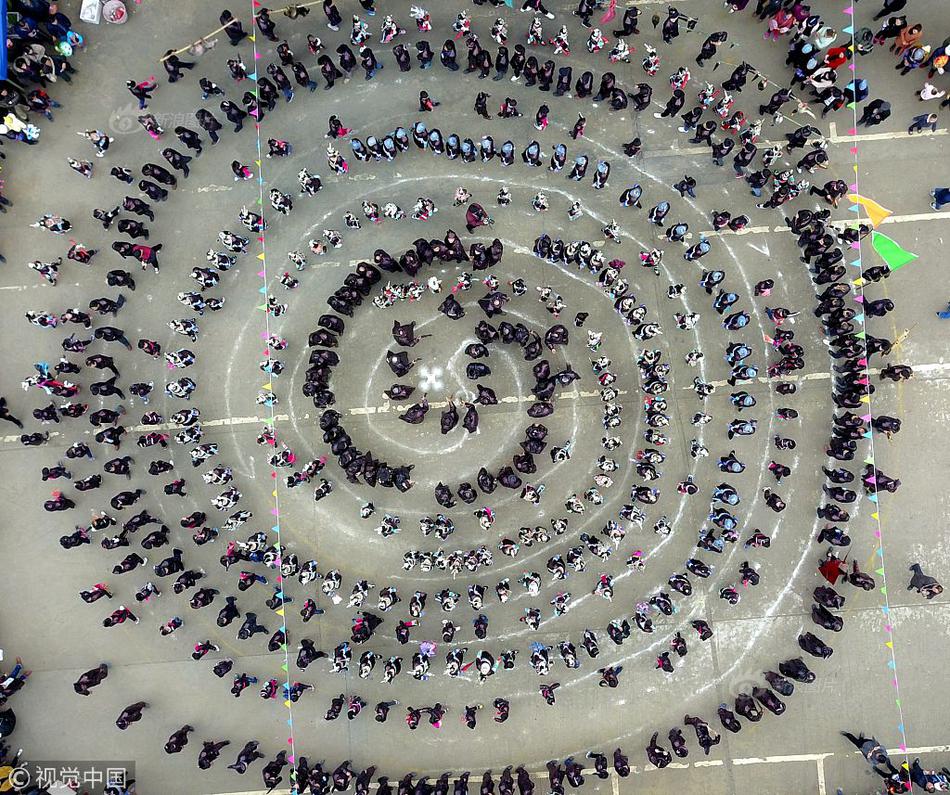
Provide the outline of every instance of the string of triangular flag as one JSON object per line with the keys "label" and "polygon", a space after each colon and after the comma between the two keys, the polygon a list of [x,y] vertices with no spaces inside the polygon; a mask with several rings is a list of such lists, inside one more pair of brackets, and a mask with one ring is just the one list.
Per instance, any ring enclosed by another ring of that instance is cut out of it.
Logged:
{"label": "string of triangular flag", "polygon": [[[884,646],[888,652],[887,667],[899,720],[896,728],[900,735],[899,749],[907,753],[907,736],[902,706],[896,654],[894,646],[894,630],[890,617],[890,605],[887,589],[887,570],[885,564],[885,542],[877,488],[873,491],[865,490],[868,498],[874,504],[874,510],[870,515],[876,526],[874,531],[875,545],[874,555],[878,565],[874,572],[881,578],[882,612],[883,620],[882,627],[885,637]],[[849,210],[860,215],[863,209],[872,225],[871,245],[892,271],[904,266],[918,256],[905,250],[897,242],[875,229],[893,212],[872,199],[861,195],[859,184],[859,145],[856,137],[850,149],[853,159],[853,180],[848,197],[853,203]],[[859,382],[866,387],[861,401],[866,407],[862,420],[869,425],[864,437],[868,440],[868,454],[863,462],[872,468],[871,474],[865,481],[865,486],[876,484],[875,445],[873,431],[870,425],[874,416],[871,401],[869,358],[867,354],[857,363],[864,368],[864,376]],[[850,246],[857,254],[850,264],[859,269],[859,277],[852,281],[855,301],[863,306],[865,301],[864,288],[866,281],[860,276],[862,265],[861,241],[859,237]],[[844,33],[851,36],[852,59],[849,66],[853,74],[856,70],[853,55],[855,51],[855,39],[853,19],[849,19],[849,24],[842,29]],[[853,318],[861,327],[856,336],[866,340],[866,318],[863,312]],[[857,133],[857,103],[848,103],[853,115],[853,126],[847,133],[854,137]],[[854,8],[853,2],[842,11],[847,16],[853,18]]]}
{"label": "string of triangular flag", "polygon": [[[281,673],[273,678],[284,681],[283,704],[286,710],[288,757],[292,791],[298,791],[296,776],[296,747],[294,727],[293,704],[291,700],[290,654],[288,648],[285,609],[289,600],[285,595],[285,582],[280,570],[282,561],[278,558],[276,582],[278,589],[275,594],[281,605],[275,612],[280,618],[284,642],[280,645],[278,655],[283,658],[280,667]],[[267,297],[268,280],[266,235],[263,222],[257,238],[261,251],[256,255],[261,264],[256,277],[261,281],[257,291],[264,297],[264,303],[255,307],[264,313],[264,329],[261,336],[265,343],[264,358],[270,358],[270,350],[267,344],[271,334]],[[265,209],[264,198],[263,154],[259,105],[260,99],[257,71],[247,75],[254,83],[255,108],[249,112],[255,119],[256,156],[258,196],[256,201],[263,221]],[[271,515],[273,523],[271,529],[276,535],[278,549],[283,553],[282,533],[279,492],[277,488],[278,474],[274,467],[270,465],[270,476],[273,482]],[[277,433],[275,404],[272,399],[265,403],[270,413],[261,420],[271,431],[270,444],[276,448]],[[252,0],[249,27],[253,32],[255,24],[255,9],[261,7],[259,0]],[[262,57],[257,47],[255,34],[251,33],[248,37],[252,45],[255,62]],[[273,382],[269,380],[260,387],[262,393],[269,393],[273,398]]]}

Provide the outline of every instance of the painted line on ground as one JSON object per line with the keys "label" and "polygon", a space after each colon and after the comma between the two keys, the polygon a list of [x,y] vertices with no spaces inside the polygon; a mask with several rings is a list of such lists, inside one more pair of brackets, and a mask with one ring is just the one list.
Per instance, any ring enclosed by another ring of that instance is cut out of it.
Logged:
{"label": "painted line on ground", "polygon": [[[256,424],[264,425],[266,418],[257,416],[244,416],[213,419],[200,422],[202,428],[231,427]],[[363,415],[397,413],[407,410],[413,403],[398,404],[388,403],[380,406],[354,407],[342,410],[351,415]],[[182,430],[182,426],[170,422],[153,425],[142,425],[126,426],[128,433],[144,433]],[[576,400],[599,396],[600,390],[576,390],[557,395],[556,400]],[[507,396],[498,399],[500,403],[515,403],[532,402],[536,399],[531,395],[523,396]],[[0,436],[0,442],[19,442],[20,435]],[[290,414],[278,414],[273,417],[276,422],[285,422],[290,420]],[[430,408],[443,408],[448,405],[448,401],[430,402]],[[67,435],[58,431],[50,431],[50,440]],[[307,420],[311,419],[311,413],[302,414],[302,419]],[[618,395],[628,395],[627,390],[618,390]],[[87,435],[93,431],[86,431]]]}
{"label": "painted line on ground", "polygon": [[[747,227],[737,232],[730,230],[722,230],[716,231],[710,230],[699,233],[706,237],[741,237],[746,235],[779,232],[791,234],[791,230],[786,225],[766,226]],[[950,212],[929,212],[923,213],[889,216],[881,224],[891,224],[910,223],[930,221],[950,221]],[[851,222],[847,219],[838,219],[829,223],[833,226],[845,226]]]}
{"label": "painted line on ground", "polygon": [[829,125],[830,134],[828,140],[834,143],[848,143],[864,141],[894,140],[898,139],[935,137],[950,134],[947,129],[939,129],[935,131],[920,132],[912,134],[905,131],[884,132],[876,133],[863,133],[852,135],[838,135],[836,125],[833,120]]}
{"label": "painted line on ground", "polygon": [[[229,427],[260,423],[264,425],[264,418],[256,416],[221,418],[201,422],[202,428]],[[354,407],[344,410],[354,416],[402,412],[411,405],[407,404],[387,404],[376,407]],[[939,363],[912,364],[915,376],[923,374],[938,374],[950,371],[950,362],[938,362]],[[152,431],[173,431],[181,430],[181,426],[170,423],[156,425],[137,425],[127,427],[129,433],[144,433]],[[576,400],[599,396],[600,390],[577,390],[558,395],[557,400]],[[807,381],[828,380],[832,377],[830,372],[817,372],[801,375],[789,375],[782,379],[793,381]],[[507,396],[499,399],[499,403],[532,402],[535,397],[530,396]],[[7,435],[0,438],[0,443],[14,443],[19,441],[21,435]],[[758,377],[752,381],[742,381],[737,386],[754,382],[764,384],[770,383],[773,379]],[[278,422],[287,422],[291,417],[287,414],[277,414],[274,420]],[[429,403],[431,408],[441,408],[448,405],[447,401]],[[729,385],[724,380],[709,382],[717,387]],[[57,431],[50,431],[50,439],[66,435]],[[870,368],[870,375],[878,375],[881,369]],[[629,394],[627,390],[617,390],[620,396]],[[693,386],[683,386],[682,390],[692,390]],[[304,414],[303,419],[310,419],[311,414]]]}
{"label": "painted line on ground", "polygon": [[[829,124],[830,134],[824,139],[831,144],[852,144],[866,141],[870,142],[877,141],[913,138],[917,139],[950,134],[947,129],[941,129],[934,133],[920,133],[911,135],[904,131],[873,133],[862,133],[854,135],[838,135],[833,121]],[[672,155],[700,155],[710,153],[710,147],[706,145],[698,145],[682,147],[675,145],[664,149],[648,149],[643,152],[644,158],[648,159],[652,157],[666,157]],[[785,147],[789,142],[783,138],[779,140],[761,140],[756,143],[763,147]],[[666,107],[662,104],[656,103],[658,107]]]}
{"label": "painted line on ground", "polygon": [[[933,363],[917,365],[912,365],[915,375],[926,373],[939,373],[950,370],[950,362],[945,363]],[[793,375],[783,376],[781,380],[785,380],[798,382],[805,381],[830,380],[832,372],[816,372],[802,375]],[[774,379],[770,379],[766,377],[758,377],[754,379],[748,379],[744,381],[739,381],[736,386],[755,382],[763,384],[771,383]],[[724,380],[709,382],[716,387],[731,386]],[[867,372],[871,375],[879,375],[881,371],[879,368],[870,368]],[[693,385],[680,387],[684,390],[693,390]]]}
{"label": "painted line on ground", "polygon": [[[409,403],[400,405],[388,403],[377,407],[356,407],[346,410],[352,415],[363,415],[393,413],[406,410],[413,404]],[[574,400],[599,396],[601,390],[574,390],[576,391],[561,393],[556,396],[556,400]],[[516,403],[533,402],[536,398],[530,394],[520,396],[507,396],[498,399],[500,403]],[[448,405],[448,401],[430,402],[430,408],[443,408]],[[628,390],[617,390],[619,395],[628,395]]]}

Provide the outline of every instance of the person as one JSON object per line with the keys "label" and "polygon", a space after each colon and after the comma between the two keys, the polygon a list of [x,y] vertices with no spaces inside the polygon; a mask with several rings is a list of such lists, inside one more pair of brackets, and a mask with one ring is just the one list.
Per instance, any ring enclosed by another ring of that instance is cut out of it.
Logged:
{"label": "person", "polygon": [[4,420],[12,423],[21,429],[24,427],[21,421],[11,413],[7,405],[6,397],[0,397],[0,420]]}
{"label": "person", "polygon": [[907,4],[908,0],[883,0],[883,6],[872,18],[872,20],[876,21],[890,15],[892,15],[902,10]]}
{"label": "person", "polygon": [[[199,126],[207,133],[213,145],[217,144],[219,140],[218,131],[222,129],[222,125],[210,112],[203,108],[199,108],[195,113]],[[235,131],[240,129],[239,125]]]}
{"label": "person", "polygon": [[186,724],[179,729],[170,736],[164,745],[164,749],[167,754],[173,754],[181,752],[188,743],[188,733],[195,731],[193,726]]}
{"label": "person", "polygon": [[74,684],[74,689],[76,693],[86,696],[90,695],[90,688],[97,686],[108,676],[108,665],[102,662],[98,667],[85,672],[79,678]]}
{"label": "person", "polygon": [[270,17],[270,12],[268,8],[262,7],[257,13],[255,19],[259,31],[269,40],[273,42],[279,41],[276,32],[276,26]]}
{"label": "person", "polygon": [[231,45],[236,46],[242,42],[248,35],[244,29],[241,22],[234,18],[230,10],[226,9],[221,12],[219,17],[219,21],[221,25],[225,26],[224,30],[229,39]]}
{"label": "person", "polygon": [[140,701],[126,707],[120,714],[115,723],[120,730],[125,730],[133,723],[141,720],[143,710],[149,706],[146,702]]}
{"label": "person", "polygon": [[894,68],[900,71],[903,76],[924,65],[929,58],[932,48],[929,44],[922,46],[912,46],[906,49],[903,54],[900,61]]}
{"label": "person", "polygon": [[841,734],[852,743],[855,747],[859,749],[869,765],[876,769],[878,765],[886,765],[890,772],[898,772],[890,760],[886,750],[874,737],[866,738],[861,732],[857,737],[848,732],[842,731]]}
{"label": "person", "polygon": [[910,566],[913,575],[909,584],[906,590],[914,590],[918,593],[924,595],[929,600],[942,593],[943,591],[942,585],[934,578],[928,575],[924,574],[919,563],[915,563]]}
{"label": "person", "polygon": [[922,25],[916,24],[901,30],[889,48],[890,51],[895,53],[899,59],[910,49],[916,46],[920,41],[922,37]]}
{"label": "person", "polygon": [[923,86],[918,93],[919,100],[922,101],[931,101],[930,100],[943,98],[946,94],[946,90],[939,90],[929,82],[925,82]]}
{"label": "person", "polygon": [[139,102],[139,109],[143,110],[147,108],[147,103],[151,97],[151,93],[156,89],[157,83],[153,77],[137,83],[133,80],[129,80],[125,83],[129,91]]}
{"label": "person", "polygon": [[857,126],[875,126],[888,118],[891,113],[891,104],[883,99],[877,98],[865,105],[861,118],[857,122]]}
{"label": "person", "polygon": [[931,190],[931,195],[934,200],[931,204],[931,207],[935,210],[941,210],[945,205],[950,204],[950,187],[942,187]]}
{"label": "person", "polygon": [[168,76],[169,83],[177,82],[183,75],[181,69],[193,69],[196,64],[193,62],[187,62],[183,61],[175,54],[173,49],[169,49],[164,54],[162,58],[162,64]]}
{"label": "person", "polygon": [[934,113],[929,114],[923,114],[913,117],[911,124],[907,130],[908,134],[914,134],[920,132],[929,126],[932,133],[937,131],[938,114]]}
{"label": "person", "polygon": [[538,14],[542,14],[549,19],[554,19],[555,15],[546,8],[542,0],[524,0],[521,7],[521,12],[526,12],[531,11]]}

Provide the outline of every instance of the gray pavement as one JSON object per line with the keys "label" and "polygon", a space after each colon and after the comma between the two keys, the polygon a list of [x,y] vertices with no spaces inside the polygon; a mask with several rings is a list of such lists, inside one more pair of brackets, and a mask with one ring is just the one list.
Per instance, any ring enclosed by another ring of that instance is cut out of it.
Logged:
{"label": "gray pavement", "polygon": [[[866,793],[880,784],[838,732],[863,731],[933,768],[950,762],[946,691],[937,667],[950,651],[948,601],[905,592],[910,562],[950,581],[944,430],[950,409],[941,281],[948,221],[929,208],[929,189],[950,182],[945,111],[938,136],[904,136],[923,75],[899,78],[885,49],[858,60],[858,73],[894,105],[891,120],[853,138],[846,110],[825,121],[834,174],[849,178],[856,144],[860,190],[896,213],[883,228],[921,258],[867,292],[895,299],[897,311],[868,323],[869,333],[903,341],[888,361],[913,365],[916,378],[904,384],[876,383],[871,411],[901,416],[904,430],[891,440],[874,437],[876,465],[904,482],[897,494],[856,505],[851,556],[865,570],[886,569],[886,593],[850,590],[831,660],[811,662],[819,680],[797,687],[784,714],[728,736],[705,758],[689,730],[690,757],[663,771],[644,769],[644,745],[689,713],[715,720],[715,708],[763,681],[760,673],[799,653],[794,637],[811,626],[809,593],[818,583],[815,515],[831,409],[828,359],[812,314],[813,289],[779,211],[758,210],[729,167],[718,169],[664,119],[604,107],[442,69],[402,74],[378,39],[379,13],[371,22],[375,50],[387,68],[369,83],[358,74],[329,92],[299,93],[262,122],[260,134],[291,140],[293,158],[262,161],[263,180],[294,195],[293,215],[274,218],[266,236],[268,290],[291,307],[269,327],[289,340],[285,374],[273,380],[277,431],[303,462],[329,453],[317,424],[319,413],[300,393],[309,358],[306,340],[328,296],[354,264],[381,247],[396,255],[421,235],[440,238],[450,226],[472,243],[451,196],[464,184],[496,219],[488,232],[506,244],[499,279],[525,278],[531,290],[508,305],[508,317],[542,333],[553,321],[533,289],[548,284],[567,304],[562,323],[586,310],[589,328],[603,330],[624,408],[618,471],[602,505],[570,519],[568,532],[507,559],[496,550],[498,539],[565,514],[563,501],[591,486],[602,435],[601,404],[581,332],[549,359],[554,369],[570,362],[583,378],[559,395],[548,442],[577,441],[573,460],[553,467],[545,451],[532,481],[547,486],[538,509],[504,490],[448,512],[458,531],[441,545],[447,551],[486,544],[496,553],[493,567],[459,576],[402,570],[404,552],[441,546],[418,530],[418,518],[437,512],[430,490],[440,480],[455,485],[508,462],[526,428],[531,369],[511,347],[495,345],[488,362],[500,404],[482,409],[479,434],[440,436],[435,408],[422,426],[407,426],[381,393],[394,379],[383,361],[392,322],[415,320],[429,337],[410,353],[443,372],[428,387],[433,401],[473,392],[463,372],[482,287],[460,294],[467,316],[454,324],[434,310],[445,294],[383,310],[364,305],[347,324],[333,385],[345,424],[356,444],[385,460],[413,462],[415,486],[407,495],[348,484],[334,461],[324,473],[336,485],[332,496],[314,503],[309,489],[277,488],[281,544],[344,575],[339,606],[312,586],[286,583],[290,675],[316,687],[290,709],[249,692],[235,700],[210,672],[212,661],[228,655],[238,671],[282,681],[284,656],[215,625],[215,614],[236,581],[217,562],[230,538],[197,548],[177,519],[200,508],[219,521],[209,501],[221,488],[202,485],[183,445],[139,451],[132,432],[121,448],[136,459],[134,481],[148,490],[141,505],[166,521],[189,566],[206,570],[205,584],[223,591],[210,609],[194,611],[161,580],[162,597],[138,606],[132,595],[149,577],[141,570],[117,577],[108,571],[129,550],[61,549],[55,541],[125,485],[109,475],[102,491],[72,495],[79,508],[59,515],[41,511],[50,489],[37,478],[77,438],[92,440],[84,419],[60,424],[47,447],[24,449],[13,435],[0,440],[4,473],[6,585],[0,605],[3,650],[34,670],[26,689],[12,701],[20,722],[14,741],[36,759],[135,759],[140,793],[221,793],[259,790],[259,765],[241,780],[225,768],[246,739],[256,738],[270,756],[284,748],[334,766],[345,758],[392,775],[503,768],[509,762],[542,772],[546,760],[623,747],[637,769],[629,779],[587,777],[589,792]],[[124,28],[95,28],[55,124],[45,124],[41,147],[9,148],[4,175],[15,207],[0,220],[6,266],[0,272],[0,308],[7,340],[2,391],[19,417],[46,400],[18,388],[36,361],[56,362],[61,333],[26,325],[22,312],[82,305],[103,292],[105,270],[118,266],[90,209],[111,206],[124,194],[107,167],[158,158],[156,144],[139,131],[123,80],[155,73],[161,52],[217,27],[217,4],[144,2]],[[797,395],[784,401],[762,381],[744,387],[759,400],[757,434],[728,442],[723,425],[733,417],[721,348],[727,338],[697,281],[701,269],[669,243],[660,276],[636,266],[637,251],[660,240],[643,212],[628,212],[615,200],[634,180],[644,187],[644,207],[666,198],[695,233],[708,229],[710,209],[744,209],[753,219],[749,234],[715,237],[707,262],[722,268],[754,321],[741,335],[765,370],[766,305],[801,309],[793,329],[808,352]],[[643,446],[644,421],[635,358],[641,348],[590,275],[544,264],[529,253],[536,235],[602,241],[601,226],[614,217],[624,232],[623,244],[602,243],[606,257],[626,259],[625,279],[665,333],[651,342],[673,366],[661,499],[604,564],[587,553],[587,570],[553,585],[544,564],[614,517],[636,477],[628,457]],[[270,449],[254,444],[269,410],[257,405],[264,326],[255,246],[211,293],[227,297],[224,311],[200,317],[196,396],[208,442],[217,443],[254,518],[232,535],[235,541],[272,524]],[[168,351],[188,342],[166,330],[167,319],[188,315],[174,298],[221,228],[240,231],[236,210],[257,200],[256,183],[233,183],[228,164],[256,159],[255,129],[249,124],[192,163],[192,176],[157,211],[151,240],[164,242],[161,275],[135,272],[137,287],[116,322],[130,338],[153,337]],[[330,176],[324,160],[326,118],[334,112],[362,138],[413,122],[420,88],[442,102],[426,124],[524,147],[532,139],[611,160],[608,189],[572,182],[546,169],[454,162],[412,149],[391,163],[351,163],[347,177]],[[743,538],[756,527],[773,536],[771,549],[700,555],[716,568],[672,617],[656,616],[657,633],[614,647],[603,628],[657,591],[690,555],[709,508],[704,495],[723,478],[714,461],[733,448],[749,467],[731,481],[740,491]],[[356,580],[397,587],[402,600],[366,647],[405,658],[403,674],[391,685],[330,672],[325,660],[300,673],[292,663],[302,636],[328,652],[349,634],[347,596]],[[717,71],[695,68],[698,31],[659,49],[664,63],[653,83],[658,110],[667,98],[666,76],[681,62],[693,66],[689,97],[703,78],[722,80],[741,56],[775,80],[785,79],[784,43],[767,44],[748,13],[728,16],[718,3],[686,1],[676,6],[701,18],[702,33],[727,28],[734,43]],[[179,85],[161,84],[150,107],[169,131],[202,105],[195,79],[205,73],[237,97],[223,61],[232,51],[224,38]],[[461,626],[454,646],[520,651],[516,667],[479,684],[473,676],[446,678],[438,626],[446,615]],[[89,267],[66,262],[56,289],[40,283],[25,263],[62,255],[64,241],[27,226],[44,211],[72,218],[76,238],[103,251]],[[527,662],[531,643],[579,642],[587,626],[598,632],[602,655],[573,672],[558,660],[543,681]],[[424,194],[440,209],[427,226],[407,220],[346,231],[341,214],[365,199],[409,208]],[[125,383],[154,380],[152,408],[167,417],[182,404],[161,395],[161,385],[179,374],[139,352],[112,351]],[[295,293],[277,284],[286,256],[326,228],[343,229],[344,246],[310,262]],[[91,154],[73,131],[109,125],[118,139],[88,184],[67,169],[65,157]],[[555,0],[545,32],[569,25],[574,73],[606,70],[606,54],[588,55],[570,2]],[[777,488],[790,507],[775,515],[762,500],[774,434],[793,436],[798,446],[782,458],[795,472]],[[487,46],[495,9],[454,1],[431,5],[436,45],[461,7],[472,7],[473,26]],[[314,31],[332,49],[347,36],[327,30],[319,7],[304,21],[275,20],[297,54],[306,54],[305,34]],[[518,98],[525,119],[483,121],[470,110],[478,90]],[[411,645],[398,646],[392,628],[416,588],[430,598]],[[644,2],[633,64],[614,69],[623,84],[641,81],[642,42],[658,39],[649,19],[665,5]],[[760,568],[761,582],[732,607],[716,597],[747,558]],[[464,590],[475,581],[487,587],[488,640],[474,640]],[[189,485],[187,500],[165,496],[147,462],[170,457]],[[440,701],[450,709],[444,726],[407,731],[402,709]],[[935,45],[948,33],[940,0],[919,0],[912,13]],[[683,628],[691,651],[671,676],[653,669],[654,657]],[[331,696],[359,694],[370,705],[357,720],[323,721]],[[428,682],[411,679],[409,657],[424,638],[440,641]],[[241,611],[254,610],[271,632],[281,624],[263,603],[271,594],[271,583],[239,595]],[[102,661],[110,663],[110,678],[86,700],[71,691],[76,676]],[[697,374],[720,385],[704,408],[716,419],[702,430],[688,421],[703,406],[689,387]],[[201,739],[232,740],[211,772],[195,771]],[[121,734],[113,724],[121,708],[142,698],[152,705],[141,722]],[[184,722],[197,729],[183,755],[168,757],[161,745]],[[132,606],[141,623],[105,630],[100,620],[120,603]],[[296,172],[305,166],[324,179],[316,198],[297,197]],[[82,603],[76,592],[104,579],[117,593],[112,602]],[[685,205],[670,186],[686,172],[698,178],[698,199]],[[385,510],[402,516],[402,533],[383,539],[372,531]],[[677,331],[671,316],[684,304],[702,315],[695,332]],[[598,666],[624,664],[618,690],[596,687]],[[446,586],[464,594],[455,613],[442,614],[433,596]],[[543,573],[542,595],[530,599],[516,581],[526,570]],[[602,571],[618,578],[611,604],[590,593]],[[199,663],[190,659],[191,645],[208,637],[222,649]],[[548,602],[559,589],[573,592],[574,605],[555,619]],[[505,9],[513,43],[523,40],[529,17]],[[736,103],[750,114],[767,96],[750,83]],[[497,511],[497,524],[484,533],[470,512],[483,504]],[[491,721],[491,701],[509,697],[512,717],[502,726]],[[536,633],[517,620],[526,606],[539,606],[545,619]],[[550,104],[552,125],[541,134],[530,123],[540,101]],[[372,721],[372,705],[389,698],[400,702],[383,725]],[[711,622],[715,637],[701,644],[687,623],[700,616]],[[586,138],[576,144],[566,137],[579,109],[588,117]],[[674,483],[692,471],[701,495],[680,499]],[[484,703],[475,732],[458,721],[464,705]],[[304,625],[298,610],[311,595],[327,612]],[[643,158],[626,159],[619,146],[636,134],[644,140]],[[771,298],[752,299],[751,285],[768,276],[777,281]],[[561,682],[554,708],[538,697],[539,681]],[[492,590],[502,576],[512,579],[512,600],[501,606]],[[631,573],[623,561],[638,548],[648,553],[645,571]],[[90,474],[109,456],[100,448],[96,462],[71,463],[75,478]],[[186,622],[174,636],[161,638],[156,628],[175,614]],[[658,538],[650,527],[663,514],[675,525],[673,535]],[[712,454],[697,463],[689,455],[690,439],[700,438]],[[552,200],[544,217],[529,206],[539,188]],[[700,368],[687,367],[682,356],[695,347],[706,354]],[[855,24],[868,24],[877,4],[858,4]],[[836,4],[819,4],[830,25],[844,19]],[[512,207],[494,206],[500,185],[512,189]],[[258,35],[261,71],[272,58],[271,45]],[[665,297],[674,281],[687,284],[684,302]],[[571,224],[565,211],[576,198],[586,215]],[[437,271],[448,290],[459,271],[446,265]],[[791,423],[775,418],[781,404],[800,411]],[[393,3],[400,23],[411,25],[407,3]],[[373,500],[377,515],[360,521],[359,505]],[[137,423],[143,407],[127,400],[128,422]],[[762,134],[772,141],[792,128],[788,122]],[[359,8],[353,0],[339,1],[344,20]],[[425,389],[419,367],[405,381]],[[164,548],[149,552],[150,566],[169,552]]]}

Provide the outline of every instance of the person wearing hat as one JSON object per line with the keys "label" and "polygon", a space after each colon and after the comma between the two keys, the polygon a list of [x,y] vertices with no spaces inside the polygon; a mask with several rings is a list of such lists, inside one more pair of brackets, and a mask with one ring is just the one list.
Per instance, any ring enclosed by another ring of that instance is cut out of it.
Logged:
{"label": "person wearing hat", "polygon": [[926,62],[932,49],[930,45],[925,45],[921,47],[912,47],[905,52],[900,61],[895,68],[901,71],[902,76],[919,67]]}
{"label": "person wearing hat", "polygon": [[929,68],[928,75],[928,79],[933,79],[937,73],[944,74],[950,62],[950,54],[948,54],[948,48],[945,44],[933,50],[926,64]]}

